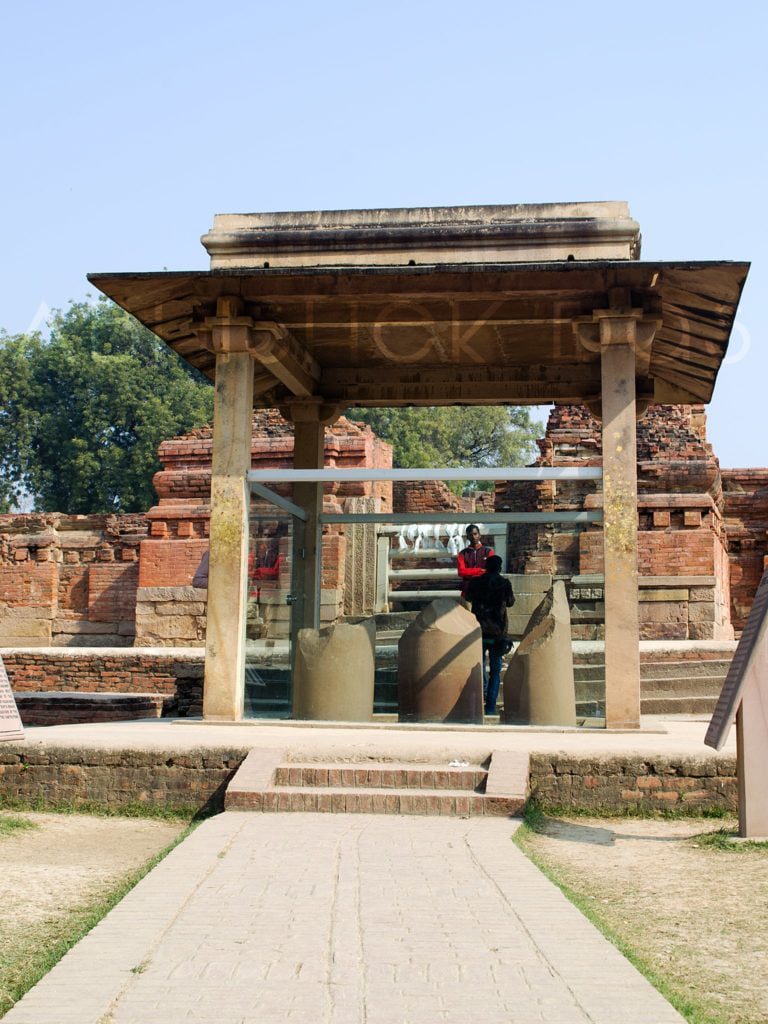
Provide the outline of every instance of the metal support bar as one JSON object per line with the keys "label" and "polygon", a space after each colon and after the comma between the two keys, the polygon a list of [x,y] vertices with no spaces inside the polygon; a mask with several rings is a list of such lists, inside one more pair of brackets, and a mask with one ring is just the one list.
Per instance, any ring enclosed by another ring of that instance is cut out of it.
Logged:
{"label": "metal support bar", "polygon": [[[470,521],[466,513],[460,514],[454,513],[429,513],[425,514],[403,513],[388,514],[384,513],[325,513],[320,516],[321,524],[366,523],[383,523],[382,532],[388,532],[387,527],[393,525],[442,524]],[[474,517],[485,526],[510,523],[588,523],[601,522],[603,517],[602,511],[570,512],[480,513]]]}
{"label": "metal support bar", "polygon": [[307,511],[288,499],[260,483],[250,481],[251,491],[268,501],[279,507],[290,514],[303,521],[307,520]]}
{"label": "metal support bar", "polygon": [[556,480],[597,480],[602,478],[602,469],[598,467],[466,467],[437,468],[431,467],[424,469],[342,469],[338,468],[318,469],[284,469],[250,470],[247,475],[249,482],[271,483],[278,482],[356,482],[441,480],[446,481],[487,481],[506,480],[529,481]]}

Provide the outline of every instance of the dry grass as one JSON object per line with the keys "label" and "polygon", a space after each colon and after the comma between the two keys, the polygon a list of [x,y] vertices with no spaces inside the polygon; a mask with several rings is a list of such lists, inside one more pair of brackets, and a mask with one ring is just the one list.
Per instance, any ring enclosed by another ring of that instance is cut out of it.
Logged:
{"label": "dry grass", "polygon": [[677,820],[561,818],[539,817],[518,833],[518,843],[674,1004],[691,1024],[766,1024],[768,1014],[768,844],[732,845],[727,833],[736,823],[694,819]]}

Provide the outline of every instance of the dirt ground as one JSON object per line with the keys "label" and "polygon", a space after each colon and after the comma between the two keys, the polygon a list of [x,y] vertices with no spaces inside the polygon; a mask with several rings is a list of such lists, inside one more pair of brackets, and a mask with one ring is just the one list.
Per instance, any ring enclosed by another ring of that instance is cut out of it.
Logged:
{"label": "dirt ground", "polygon": [[768,1019],[768,848],[721,849],[696,838],[736,823],[707,820],[580,819],[546,819],[543,834],[531,834],[523,841],[555,874],[588,901],[603,922],[674,988],[675,992],[700,1010],[691,1020],[735,1024],[764,1024]]}
{"label": "dirt ground", "polygon": [[173,840],[183,829],[183,824],[143,819],[24,812],[12,815],[34,822],[38,828],[0,835],[0,937],[9,929],[14,929],[46,919],[63,907],[86,900],[103,892],[125,875],[141,866]]}
{"label": "dirt ground", "polygon": [[184,827],[184,823],[143,819],[26,812],[0,812],[0,819],[25,819],[37,827],[0,833],[0,1017],[7,1011],[13,1000],[12,993],[28,968],[47,947],[66,936],[78,911],[101,898],[127,875],[140,868],[177,837]]}

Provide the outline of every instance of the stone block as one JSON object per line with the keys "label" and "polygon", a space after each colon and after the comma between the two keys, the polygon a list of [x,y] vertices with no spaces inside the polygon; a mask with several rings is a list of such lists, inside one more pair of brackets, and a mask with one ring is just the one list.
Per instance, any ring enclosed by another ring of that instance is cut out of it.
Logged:
{"label": "stone block", "polygon": [[689,591],[683,588],[667,589],[655,589],[643,588],[639,590],[639,602],[677,602],[688,601],[689,597]]}
{"label": "stone block", "polygon": [[53,634],[84,635],[90,635],[111,634],[116,632],[116,623],[94,622],[87,620],[71,620],[59,618],[53,620],[52,627]]}
{"label": "stone block", "polygon": [[687,638],[693,640],[702,640],[715,639],[715,625],[711,622],[702,622],[698,623],[694,622],[688,624],[688,634]]}
{"label": "stone block", "polygon": [[480,628],[474,615],[455,601],[447,598],[439,598],[426,607],[402,634],[398,646],[398,682],[399,714],[401,721],[435,721],[483,723],[482,667],[482,641]]}
{"label": "stone block", "polygon": [[715,591],[714,587],[691,587],[689,591],[689,602],[713,602],[715,599]]}
{"label": "stone block", "polygon": [[38,642],[43,640],[50,639],[52,632],[51,628],[52,624],[50,618],[17,618],[13,616],[3,616],[0,620],[0,641],[7,642],[12,641],[15,645],[17,638],[23,637],[28,639],[37,638]]}
{"label": "stone block", "polygon": [[698,602],[690,604],[688,609],[689,623],[713,623],[716,619],[716,610],[714,602]]}
{"label": "stone block", "polygon": [[298,632],[293,680],[293,717],[300,719],[334,721],[370,721],[373,714],[375,655],[375,620],[371,618],[355,625],[340,623],[318,630],[301,628]]}
{"label": "stone block", "polygon": [[510,660],[503,682],[504,703],[504,721],[509,724],[554,725],[575,725],[575,689],[571,639],[571,623],[564,582],[557,581],[533,614],[521,641]]}
{"label": "stone block", "polygon": [[154,616],[142,615],[140,619],[137,615],[136,629],[137,635],[145,639],[153,636],[159,639],[189,639],[197,637],[200,623],[198,618],[184,615],[174,616]]}

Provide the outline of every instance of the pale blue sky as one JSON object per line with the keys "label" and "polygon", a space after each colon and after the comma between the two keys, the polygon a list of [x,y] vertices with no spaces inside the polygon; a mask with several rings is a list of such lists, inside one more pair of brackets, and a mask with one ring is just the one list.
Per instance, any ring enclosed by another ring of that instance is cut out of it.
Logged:
{"label": "pale blue sky", "polygon": [[768,407],[768,315],[760,300],[768,279],[764,192],[766,176],[766,6],[755,2],[538,3],[365,2],[134,2],[130,5],[72,1],[4,4],[0,16],[0,189],[5,258],[0,287],[0,326],[12,332],[26,330],[46,310],[87,294],[86,272],[204,268],[208,262],[199,241],[216,212],[625,199],[643,231],[644,259],[729,259],[753,261],[735,334],[709,410],[710,437],[724,466],[768,465],[766,431],[757,415]]}

